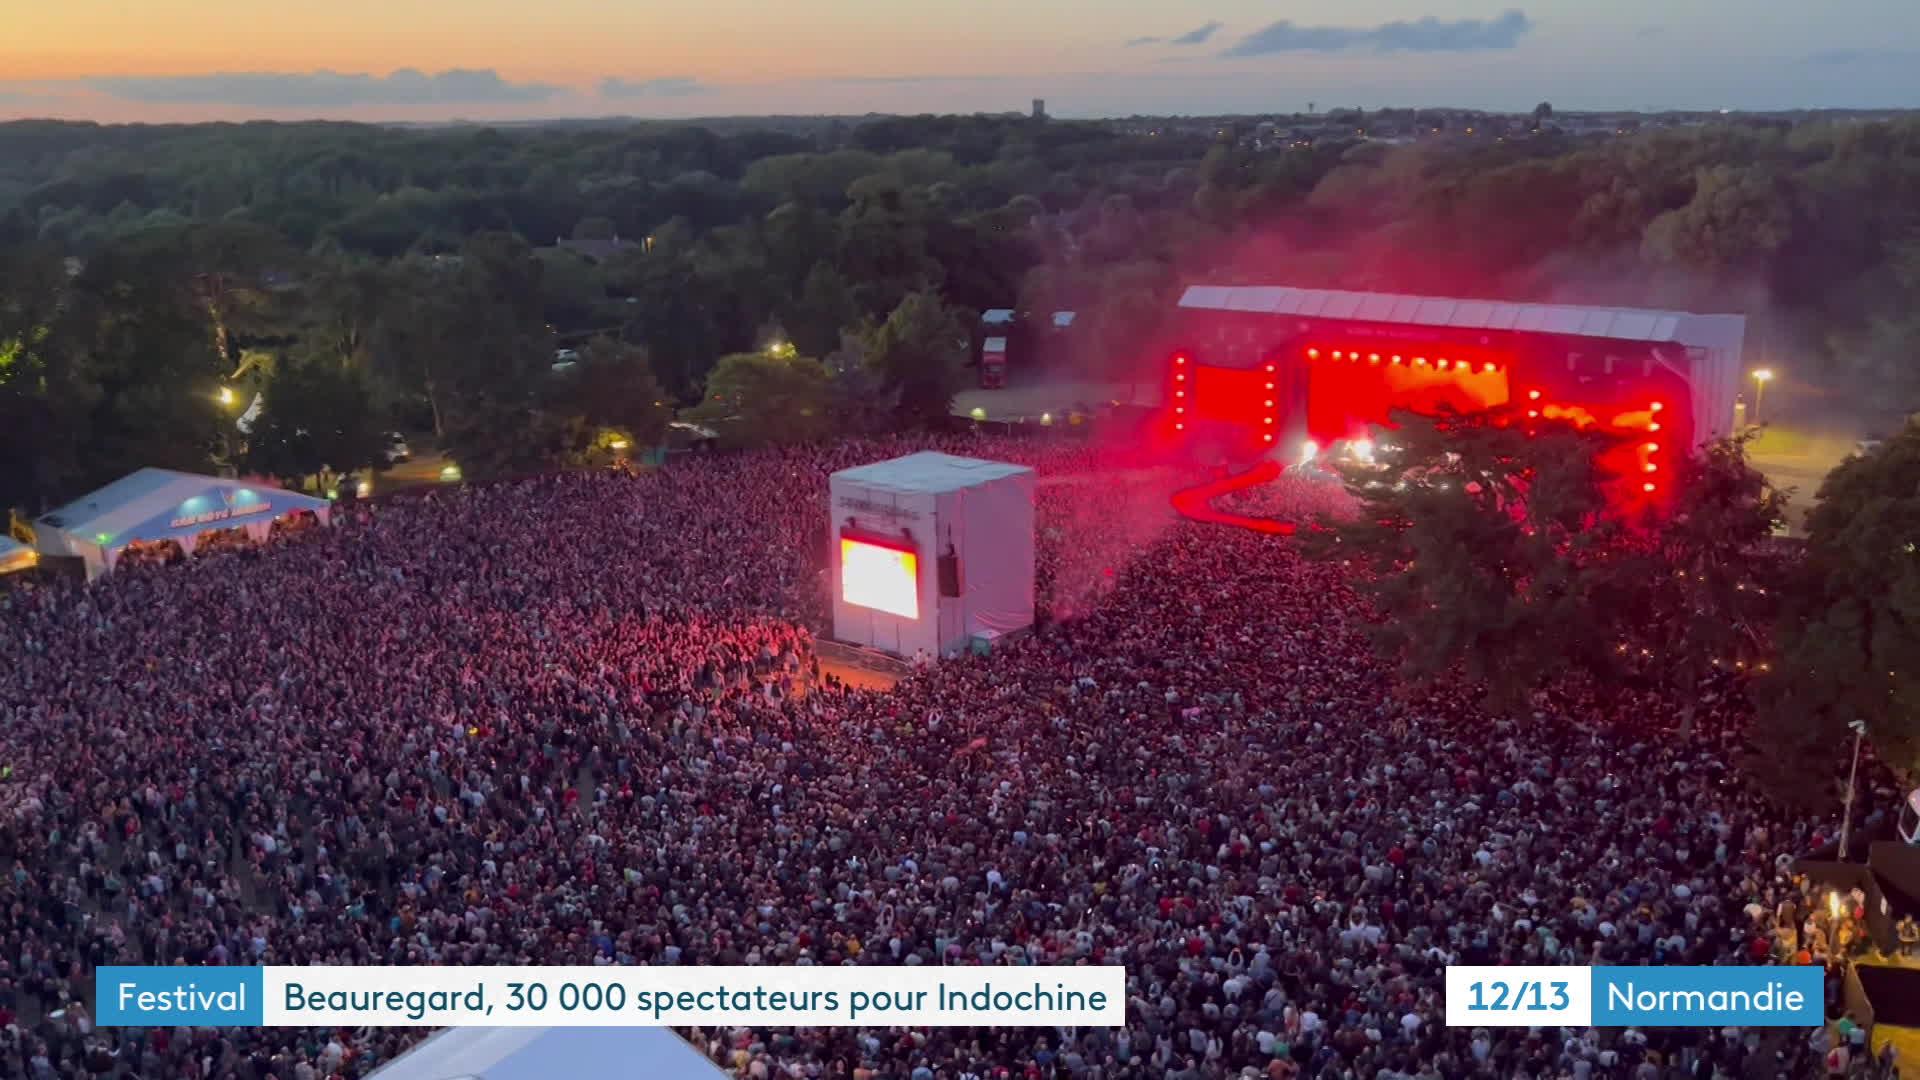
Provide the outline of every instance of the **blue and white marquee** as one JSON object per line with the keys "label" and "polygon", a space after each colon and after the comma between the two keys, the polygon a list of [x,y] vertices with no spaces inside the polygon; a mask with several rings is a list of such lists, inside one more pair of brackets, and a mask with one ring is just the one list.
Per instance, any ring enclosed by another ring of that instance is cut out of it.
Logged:
{"label": "blue and white marquee", "polygon": [[36,524],[39,552],[44,556],[81,558],[90,581],[112,569],[120,554],[130,545],[174,541],[190,556],[202,534],[229,528],[244,528],[255,541],[265,540],[274,520],[295,512],[312,511],[324,524],[332,505],[326,500],[252,482],[147,467],[41,517]]}

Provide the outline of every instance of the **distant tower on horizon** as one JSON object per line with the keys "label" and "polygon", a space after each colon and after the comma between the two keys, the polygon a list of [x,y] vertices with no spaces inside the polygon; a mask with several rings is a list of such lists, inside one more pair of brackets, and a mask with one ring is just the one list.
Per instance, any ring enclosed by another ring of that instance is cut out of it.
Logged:
{"label": "distant tower on horizon", "polygon": [[1037,98],[1032,100],[1032,118],[1035,120],[1043,120],[1047,119],[1046,108],[1046,104],[1044,99]]}

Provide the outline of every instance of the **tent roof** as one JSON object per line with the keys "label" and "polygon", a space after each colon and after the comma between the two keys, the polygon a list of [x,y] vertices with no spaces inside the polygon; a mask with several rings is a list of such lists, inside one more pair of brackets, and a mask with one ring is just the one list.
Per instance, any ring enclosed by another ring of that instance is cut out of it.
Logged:
{"label": "tent roof", "polygon": [[224,526],[227,521],[265,513],[276,517],[294,510],[323,510],[330,505],[324,500],[250,482],[146,467],[40,517],[39,524],[90,543],[121,544],[129,541],[162,539]]}
{"label": "tent roof", "polygon": [[1744,336],[1745,316],[1724,314],[1706,315],[1672,311],[1548,304],[1518,303],[1284,287],[1223,286],[1189,286],[1178,305],[1184,308],[1467,329],[1539,333],[1706,348],[1739,348]]}
{"label": "tent roof", "polygon": [[669,1028],[453,1028],[440,1031],[410,1051],[370,1074],[373,1080],[552,1080],[556,1077],[596,1080],[602,1077],[657,1077],[678,1080],[724,1080],[726,1074]]}
{"label": "tent roof", "polygon": [[36,556],[34,549],[5,534],[0,534],[0,569],[21,569],[30,564]]}
{"label": "tent roof", "polygon": [[1034,470],[1023,466],[927,451],[841,471],[833,474],[831,481],[848,481],[869,488],[901,494],[936,494],[978,486],[991,481],[1024,474],[1031,475]]}

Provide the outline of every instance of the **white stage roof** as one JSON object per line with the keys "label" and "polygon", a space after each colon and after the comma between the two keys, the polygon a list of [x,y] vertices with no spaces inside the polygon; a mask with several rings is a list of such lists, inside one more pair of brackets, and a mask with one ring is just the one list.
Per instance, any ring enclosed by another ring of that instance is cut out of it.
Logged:
{"label": "white stage roof", "polygon": [[440,1031],[415,1048],[369,1075],[371,1080],[611,1080],[638,1077],[666,1080],[725,1080],[728,1074],[671,1030],[663,1028],[453,1028]]}
{"label": "white stage roof", "polygon": [[866,488],[901,494],[950,492],[976,486],[990,481],[1033,472],[1029,467],[926,451],[863,466],[846,469],[834,474],[834,479],[851,481]]}
{"label": "white stage roof", "polygon": [[1638,309],[1487,301],[1392,294],[1255,286],[1189,286],[1178,305],[1182,308],[1439,327],[1539,333],[1717,349],[1740,349],[1744,335],[1745,316]]}

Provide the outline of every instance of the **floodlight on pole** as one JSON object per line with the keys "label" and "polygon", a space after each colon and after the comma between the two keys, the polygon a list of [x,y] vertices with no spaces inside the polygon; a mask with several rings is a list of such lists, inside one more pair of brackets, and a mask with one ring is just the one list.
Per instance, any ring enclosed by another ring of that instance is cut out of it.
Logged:
{"label": "floodlight on pole", "polygon": [[1756,384],[1756,393],[1753,414],[1753,423],[1758,424],[1761,419],[1761,403],[1763,398],[1765,386],[1774,379],[1774,374],[1769,368],[1762,368],[1752,371],[1751,376]]}

